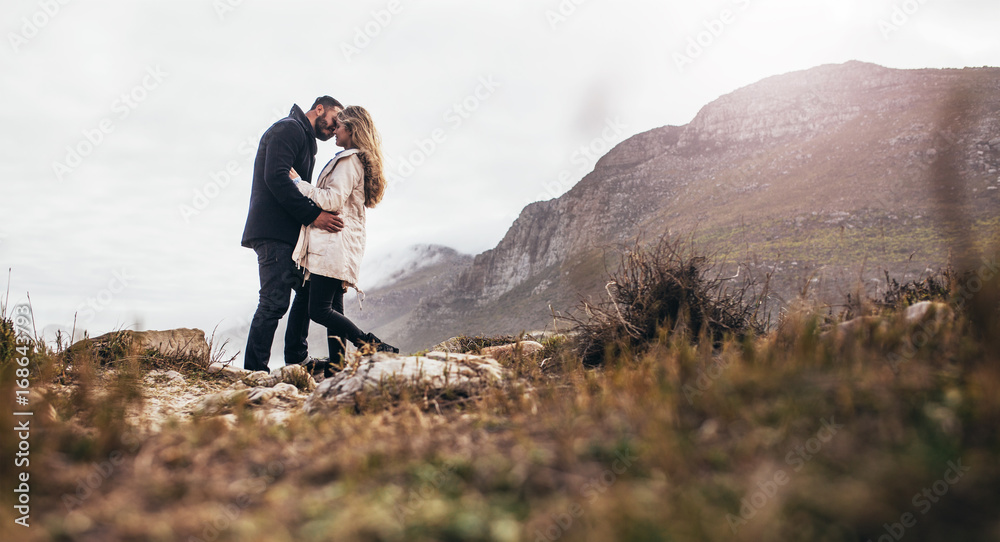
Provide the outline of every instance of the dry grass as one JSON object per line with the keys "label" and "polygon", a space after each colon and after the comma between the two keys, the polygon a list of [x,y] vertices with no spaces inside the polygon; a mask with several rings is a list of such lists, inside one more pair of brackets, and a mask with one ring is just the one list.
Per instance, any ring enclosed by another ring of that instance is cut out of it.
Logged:
{"label": "dry grass", "polygon": [[[140,441],[131,437],[129,411],[143,396],[135,381],[142,357],[126,351],[110,370],[97,359],[77,360],[67,370],[56,356],[39,355],[36,388],[42,393],[32,434],[32,528],[12,531],[10,493],[2,496],[0,535],[27,540],[342,540],[346,541],[573,540],[608,541],[726,540],[876,540],[909,512],[917,523],[905,529],[906,540],[996,540],[1000,529],[995,513],[1000,476],[999,352],[977,330],[976,313],[963,310],[933,328],[915,327],[890,313],[888,325],[860,328],[853,335],[822,334],[823,315],[806,309],[790,312],[774,334],[695,342],[685,333],[657,333],[640,348],[622,346],[601,368],[587,369],[565,338],[547,346],[552,369],[538,370],[538,359],[512,361],[522,366],[517,382],[441,410],[425,409],[418,397],[369,397],[365,407],[316,416],[294,415],[282,424],[260,422],[249,405],[235,405],[233,421],[207,415],[178,420]],[[11,394],[10,363],[4,362],[0,387],[5,398]],[[959,479],[948,470],[957,463],[969,468]],[[917,500],[925,488],[947,492]],[[9,431],[2,435],[5,455],[12,448]],[[54,385],[64,368],[67,385]]]}
{"label": "dry grass", "polygon": [[509,344],[527,340],[541,340],[541,337],[536,337],[526,334],[522,334],[518,336],[512,335],[491,335],[493,336],[479,335],[473,336],[461,335],[450,339],[435,346],[433,350],[447,350],[456,353],[465,353],[480,354],[484,348]]}

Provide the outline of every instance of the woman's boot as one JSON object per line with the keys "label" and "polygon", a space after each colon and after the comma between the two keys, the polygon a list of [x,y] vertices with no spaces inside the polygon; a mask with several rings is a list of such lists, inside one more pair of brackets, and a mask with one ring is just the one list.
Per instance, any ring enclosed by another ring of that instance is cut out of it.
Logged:
{"label": "woman's boot", "polygon": [[384,342],[370,332],[362,336],[361,341],[363,343],[371,345],[375,350],[377,352],[399,353],[399,349]]}

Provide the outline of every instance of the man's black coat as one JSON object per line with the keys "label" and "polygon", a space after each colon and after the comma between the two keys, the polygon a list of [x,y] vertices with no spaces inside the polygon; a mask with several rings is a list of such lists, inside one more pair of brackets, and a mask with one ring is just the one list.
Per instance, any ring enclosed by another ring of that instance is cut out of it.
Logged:
{"label": "man's black coat", "polygon": [[255,161],[248,217],[242,238],[242,246],[251,247],[254,241],[263,239],[278,240],[294,245],[297,241],[301,225],[308,225],[315,221],[322,210],[309,199],[302,195],[289,177],[290,168],[294,168],[304,181],[311,182],[317,148],[315,132],[306,115],[298,105],[293,105],[289,116],[272,125],[261,139]]}

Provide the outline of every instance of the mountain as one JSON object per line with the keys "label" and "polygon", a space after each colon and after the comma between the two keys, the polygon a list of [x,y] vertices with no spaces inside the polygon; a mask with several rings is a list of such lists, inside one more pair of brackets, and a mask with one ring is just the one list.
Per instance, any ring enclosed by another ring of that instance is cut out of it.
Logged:
{"label": "mountain", "polygon": [[[447,334],[445,328],[435,329],[432,322],[424,322],[423,312],[435,312],[440,309],[434,300],[442,296],[446,297],[454,290],[456,281],[460,274],[471,266],[474,257],[459,253],[451,248],[435,245],[418,245],[396,253],[376,259],[362,271],[365,282],[373,284],[360,307],[355,295],[348,294],[345,298],[345,312],[362,330],[371,331],[391,344],[396,344],[402,338],[425,334],[428,328],[435,330],[430,333]],[[423,341],[407,341],[400,347],[410,352],[420,348]]]}
{"label": "mountain", "polygon": [[[377,257],[365,260],[362,264],[361,276],[365,278],[363,284],[366,289],[377,289],[391,285],[406,282],[421,274],[429,268],[445,271],[457,267],[461,267],[471,263],[472,257],[459,254],[453,249],[438,245],[415,245],[408,248],[391,252]],[[429,274],[437,277],[437,271]]]}
{"label": "mountain", "polygon": [[369,292],[369,303],[381,307],[365,321],[378,335],[407,349],[423,348],[459,333],[511,333],[553,326],[551,310],[567,311],[583,296],[602,295],[606,269],[614,267],[620,249],[638,238],[653,240],[666,232],[688,235],[701,250],[731,264],[742,258],[754,259],[757,270],[773,272],[777,301],[788,300],[806,284],[833,301],[861,278],[876,287],[884,269],[899,277],[912,278],[947,261],[956,232],[993,233],[1000,231],[1000,176],[1000,68],[896,70],[857,61],[772,77],[719,98],[703,108],[687,126],[667,126],[636,135],[611,150],[573,189],[557,199],[529,204],[496,247],[476,256],[470,263],[456,260],[453,265],[428,267],[423,272]]}

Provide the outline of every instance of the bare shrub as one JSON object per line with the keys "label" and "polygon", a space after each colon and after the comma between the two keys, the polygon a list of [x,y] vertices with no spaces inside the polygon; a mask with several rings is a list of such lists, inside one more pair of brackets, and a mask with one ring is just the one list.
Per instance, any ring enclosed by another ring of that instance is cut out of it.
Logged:
{"label": "bare shrub", "polygon": [[618,270],[611,274],[606,286],[608,300],[598,304],[583,301],[577,312],[584,314],[564,317],[572,323],[578,353],[587,366],[601,365],[606,358],[624,351],[637,352],[653,341],[680,332],[686,333],[694,342],[705,337],[717,346],[728,335],[737,337],[763,333],[768,325],[766,304],[770,274],[760,282],[740,264],[736,276],[725,277],[721,266],[710,262],[708,258],[695,255],[693,248],[681,240],[663,236],[656,244],[647,248],[637,243],[621,256]]}

